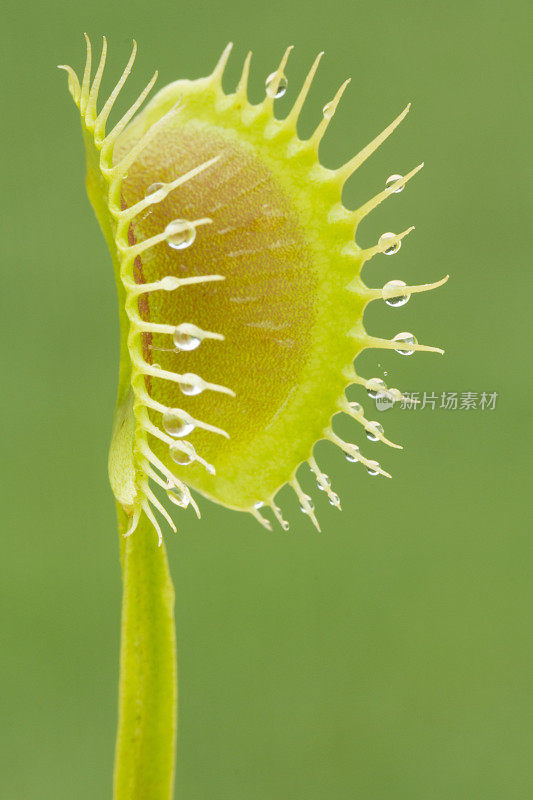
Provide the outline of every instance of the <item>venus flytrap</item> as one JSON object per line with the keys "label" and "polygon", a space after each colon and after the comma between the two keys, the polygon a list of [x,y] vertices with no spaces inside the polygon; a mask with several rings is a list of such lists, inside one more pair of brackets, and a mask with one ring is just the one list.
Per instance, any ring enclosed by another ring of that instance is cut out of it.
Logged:
{"label": "venus flytrap", "polygon": [[363,249],[354,241],[358,224],[383,201],[401,191],[422,165],[404,175],[391,175],[382,190],[356,210],[347,210],[340,201],[344,183],[404,119],[409,106],[372,142],[340,168],[331,170],[320,164],[317,150],[349,81],[324,107],[322,119],[308,140],[299,139],[296,125],[322,54],[317,57],[287,117],[276,119],[273,103],[287,91],[285,71],[291,47],[267,79],[264,101],[251,105],[246,94],[251,55],[247,56],[236,91],[227,95],[221,86],[230,44],[208,78],[177,81],[165,87],[142,109],[158,73],[108,133],[108,117],[133,66],[137,46],[109,98],[98,112],[100,84],[106,60],[106,39],[93,77],[90,42],[87,37],[87,58],[82,80],[67,66],[69,89],[80,111],[86,151],[88,193],[110,249],[117,280],[121,336],[118,397],[109,460],[110,482],[117,501],[124,580],[119,719],[115,775],[116,800],[171,798],[174,768],[176,672],[172,589],[158,516],[177,530],[160,490],[172,505],[199,510],[190,489],[230,508],[251,513],[265,528],[272,529],[268,509],[284,531],[290,528],[274,498],[287,482],[297,495],[302,510],[319,530],[312,499],[304,493],[296,477],[299,466],[306,461],[332,505],[340,509],[340,500],[312,454],[316,442],[326,438],[373,475],[391,476],[375,460],[364,457],[357,445],[344,441],[333,429],[333,416],[343,412],[362,425],[369,440],[397,447],[386,436],[380,423],[366,418],[361,404],[347,401],[346,390],[352,383],[365,387],[371,396],[402,400],[402,393],[377,378],[363,378],[354,371],[353,360],[366,348],[393,349],[403,355],[440,349],[420,344],[412,334],[404,331],[389,340],[367,334],[362,322],[366,304],[378,300],[392,307],[405,304],[413,294],[436,288],[448,279],[413,287],[394,279],[381,288],[368,288],[359,277],[364,264],[379,254],[394,255],[409,232],[383,234],[375,246]]}

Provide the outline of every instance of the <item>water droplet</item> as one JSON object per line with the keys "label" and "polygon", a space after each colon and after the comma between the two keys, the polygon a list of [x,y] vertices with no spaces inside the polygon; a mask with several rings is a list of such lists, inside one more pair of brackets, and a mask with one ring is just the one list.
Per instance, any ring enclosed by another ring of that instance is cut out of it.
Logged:
{"label": "water droplet", "polygon": [[366,430],[366,435],[369,440],[375,442],[379,440],[379,436],[375,433],[379,433],[383,434],[384,428],[379,422],[375,421],[368,422],[368,427]]}
{"label": "water droplet", "polygon": [[366,381],[366,386],[367,392],[370,397],[374,399],[383,394],[387,391],[387,387],[385,383],[382,379],[378,378],[373,378]]}
{"label": "water droplet", "polygon": [[277,72],[272,72],[267,78],[265,82],[266,92],[270,98],[277,99],[281,98],[287,92],[288,81],[285,75],[282,74],[279,78],[279,83],[277,77]]}
{"label": "water droplet", "polygon": [[[396,181],[400,180],[403,176],[398,174],[394,174],[389,176],[386,182],[386,188],[388,188],[393,185]],[[398,193],[402,192],[405,187],[405,184],[403,185],[392,192],[390,193]]]}
{"label": "water droplet", "polygon": [[159,363],[155,362],[152,362],[152,367],[158,369],[162,369]]}
{"label": "water droplet", "polygon": [[272,508],[281,526],[284,531],[288,531],[290,526],[288,522],[284,520],[281,514],[281,509],[274,503],[272,503]]}
{"label": "water droplet", "polygon": [[364,414],[364,410],[363,406],[359,403],[354,401],[349,403],[350,408],[357,414],[363,416]]}
{"label": "water droplet", "polygon": [[191,373],[187,373],[182,376],[182,379],[179,384],[182,393],[188,396],[192,396],[200,394],[203,390],[202,380],[196,375]]}
{"label": "water droplet", "polygon": [[355,463],[359,461],[359,451],[360,453],[359,447],[355,446],[354,447],[354,452],[345,455],[346,460],[351,463]]}
{"label": "water droplet", "polygon": [[337,493],[333,493],[329,498],[329,501],[330,505],[334,506],[338,506],[340,503],[340,498]]}
{"label": "water droplet", "polygon": [[333,118],[335,111],[335,104],[332,100],[324,105],[323,110],[323,115],[325,119],[329,121]]}
{"label": "water droplet", "polygon": [[409,300],[411,295],[398,292],[398,289],[401,289],[406,286],[406,283],[400,280],[391,280],[385,284],[382,290],[382,296],[387,305],[394,307],[399,307],[405,305]]}
{"label": "water droplet", "polygon": [[180,284],[180,279],[175,276],[164,276],[160,281],[161,290],[162,289],[165,291],[172,291],[176,289]]}
{"label": "water droplet", "polygon": [[154,201],[162,199],[162,192],[160,197],[156,196],[161,192],[161,190],[165,188],[165,183],[156,182],[147,187],[145,194],[145,198],[151,197]]}
{"label": "water droplet", "polygon": [[191,351],[196,349],[201,343],[201,338],[185,331],[181,326],[177,326],[173,333],[173,340],[176,351]]}
{"label": "water droplet", "polygon": [[394,240],[397,235],[391,232],[388,232],[381,235],[378,241],[378,245],[380,248],[384,248],[383,252],[387,255],[391,255],[397,253],[401,246],[401,240],[395,241]]}
{"label": "water droplet", "polygon": [[188,418],[183,415],[183,413],[176,409],[167,409],[163,414],[162,418],[163,428],[169,435],[180,438],[186,436],[194,430],[195,426],[193,422]]}
{"label": "water droplet", "polygon": [[[401,332],[393,337],[393,341],[404,343],[408,345],[413,345],[417,344],[417,339],[412,333],[408,332]],[[410,350],[396,349],[396,352],[402,355],[410,355],[414,353],[414,350]]]}
{"label": "water droplet", "polygon": [[391,388],[387,392],[392,401],[395,402],[400,401],[402,398],[402,393],[399,389],[395,388]]}
{"label": "water droplet", "polygon": [[174,249],[184,249],[192,245],[196,237],[196,228],[190,221],[183,219],[176,219],[169,223],[165,230],[165,235],[168,245]]}
{"label": "water droplet", "polygon": [[256,501],[258,502],[254,503],[254,507],[257,511],[258,510],[264,506],[264,503],[261,501]]}
{"label": "water droplet", "polygon": [[173,442],[169,448],[170,455],[174,462],[180,465],[185,466],[191,464],[194,458],[192,454],[192,447],[186,450],[180,442]]}
{"label": "water droplet", "polygon": [[306,514],[310,513],[310,512],[314,511],[314,505],[309,495],[303,494],[301,498],[300,507],[301,511]]}
{"label": "water droplet", "polygon": [[318,477],[317,478],[317,486],[319,490],[323,491],[327,490],[325,489],[331,487],[331,482],[329,478],[326,474],[322,474],[321,476],[320,474],[320,481]]}
{"label": "water droplet", "polygon": [[379,472],[380,466],[378,462],[376,461],[368,461],[366,466],[368,474],[372,476],[376,476],[380,474]]}
{"label": "water droplet", "polygon": [[167,490],[167,496],[170,501],[174,504],[182,508],[187,508],[190,502],[188,491],[185,486],[181,485],[174,485]]}

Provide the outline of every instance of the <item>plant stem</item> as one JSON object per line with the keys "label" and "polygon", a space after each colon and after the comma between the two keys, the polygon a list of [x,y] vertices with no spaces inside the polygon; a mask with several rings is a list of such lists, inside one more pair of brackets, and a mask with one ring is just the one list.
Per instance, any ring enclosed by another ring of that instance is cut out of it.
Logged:
{"label": "plant stem", "polygon": [[119,707],[114,776],[114,800],[171,800],[173,795],[177,717],[177,667],[174,613],[174,592],[164,545],[159,546],[153,529],[143,514],[134,535],[127,538],[122,536],[127,527],[127,518],[122,508],[117,506],[120,539],[123,583],[119,691]]}

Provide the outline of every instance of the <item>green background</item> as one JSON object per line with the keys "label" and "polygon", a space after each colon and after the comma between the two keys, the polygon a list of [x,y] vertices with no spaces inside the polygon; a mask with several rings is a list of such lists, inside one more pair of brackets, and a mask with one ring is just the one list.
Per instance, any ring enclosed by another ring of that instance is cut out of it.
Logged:
{"label": "green background", "polygon": [[[83,64],[82,32],[109,38],[107,89],[127,58],[133,35],[141,50],[126,102],[159,67],[160,83],[208,74],[227,40],[236,42],[226,85],[233,85],[248,47],[254,50],[252,96],[258,100],[287,43],[296,45],[287,73],[292,100],[317,50],[327,50],[303,117],[302,132],[310,133],[325,103],[347,75],[353,79],[321,152],[324,163],[337,166],[367,142],[412,99],[413,110],[394,137],[351,179],[345,201],[353,207],[381,189],[390,172],[404,173],[424,158],[427,167],[402,194],[390,199],[360,227],[359,242],[369,245],[384,231],[417,226],[396,257],[377,257],[366,267],[365,280],[374,286],[394,277],[421,283],[452,273],[450,284],[401,308],[373,307],[366,316],[367,329],[381,336],[414,329],[420,341],[445,346],[446,356],[367,353],[357,363],[359,371],[411,391],[499,392],[495,410],[389,410],[380,415],[391,438],[407,444],[402,454],[368,442],[365,449],[393,472],[393,481],[371,477],[327,446],[319,446],[320,459],[344,502],[342,515],[317,497],[324,534],[317,535],[287,491],[282,494],[292,533],[265,533],[252,519],[203,502],[200,524],[190,512],[179,514],[180,535],[166,537],[177,591],[180,689],[179,800],[504,800],[533,797],[532,601],[533,595],[529,476],[530,363],[525,349],[531,330],[522,301],[531,301],[531,169],[524,142],[532,121],[528,72],[530,14],[527,2],[347,2],[175,2],[15,3],[6,9],[2,50],[4,191],[2,222],[3,433],[2,490],[3,536],[0,575],[2,729],[0,795],[7,800],[92,800],[109,797],[115,724],[120,588],[114,508],[106,477],[107,448],[115,397],[118,327],[111,262],[84,193],[84,165],[78,117],[56,63]],[[353,423],[338,428],[363,439]],[[373,406],[361,389],[351,396]]]}

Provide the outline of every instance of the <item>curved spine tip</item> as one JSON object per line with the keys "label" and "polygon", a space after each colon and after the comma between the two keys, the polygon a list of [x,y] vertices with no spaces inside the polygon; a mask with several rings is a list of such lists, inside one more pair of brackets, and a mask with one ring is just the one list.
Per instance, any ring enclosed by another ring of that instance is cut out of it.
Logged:
{"label": "curved spine tip", "polygon": [[289,482],[289,484],[293,489],[296,495],[303,513],[307,515],[318,532],[322,532],[320,526],[314,512],[314,508],[309,497],[304,493],[295,475]]}
{"label": "curved spine tip", "polygon": [[324,108],[327,109],[327,113],[323,111],[323,117],[321,121],[310,138],[309,143],[315,150],[317,153],[321,141],[325,135],[326,131],[334,116],[340,101],[346,89],[351,82],[351,78],[347,78],[337,91],[334,97]]}
{"label": "curved spine tip", "polygon": [[253,508],[249,511],[254,517],[261,525],[264,528],[270,532],[272,531],[272,525],[270,521],[262,516],[257,508]]}
{"label": "curved spine tip", "polygon": [[81,88],[80,107],[82,114],[84,114],[86,109],[89,93],[91,72],[92,52],[91,43],[87,33],[84,33],[84,37],[86,42],[86,60]]}
{"label": "curved spine tip", "polygon": [[292,124],[296,125],[300,114],[311,87],[320,62],[324,54],[324,51],[320,51],[316,57],[305,79],[297,98],[285,120],[285,124]]}
{"label": "curved spine tip", "polygon": [[352,217],[355,224],[359,224],[366,216],[386,199],[396,192],[403,188],[424,166],[424,161],[404,176],[396,181],[373,197],[357,209],[352,212]]}
{"label": "curved spine tip", "polygon": [[390,349],[398,351],[403,351],[408,353],[414,351],[427,352],[431,352],[444,355],[445,351],[441,348],[427,345],[419,344],[417,341],[412,343],[379,338],[365,334],[364,336],[360,337],[364,348],[377,349]]}
{"label": "curved spine tip", "polygon": [[156,70],[154,74],[146,86],[120,120],[106,136],[102,143],[104,147],[111,148],[128,123],[143,103],[153,87],[158,77],[158,71]]}
{"label": "curved spine tip", "polygon": [[344,182],[354,173],[391,134],[402,121],[410,110],[411,104],[409,103],[406,107],[382,132],[351,159],[338,169],[336,172],[340,180]]}
{"label": "curved spine tip", "polygon": [[221,84],[224,72],[230,55],[233,47],[233,42],[229,42],[225,47],[211,75],[211,79],[217,83]]}
{"label": "curved spine tip", "polygon": [[366,418],[363,414],[355,410],[345,398],[343,402],[341,402],[340,408],[349,416],[360,424],[361,424],[365,431],[369,431],[376,436],[378,440],[392,448],[402,450],[404,446],[393,442],[386,437],[383,432],[378,429],[373,427],[371,421]]}
{"label": "curved spine tip", "polygon": [[249,51],[244,61],[241,76],[238,84],[236,90],[236,95],[241,96],[245,99],[247,99],[248,84],[250,67],[252,56],[252,51]]}
{"label": "curved spine tip", "polygon": [[[446,284],[450,277],[449,274],[438,281],[431,283],[416,285],[407,285],[403,286],[399,285],[395,288],[395,295],[400,296],[410,295],[434,290]],[[368,290],[368,296],[370,300],[385,299],[383,292],[384,287],[380,288]]]}
{"label": "curved spine tip", "polygon": [[267,91],[263,104],[264,109],[271,109],[274,103],[280,82],[284,74],[284,70],[290,55],[295,46],[291,45],[286,48],[279,65],[274,74],[272,81],[271,92]]}
{"label": "curved spine tip", "polygon": [[105,138],[105,126],[110,113],[119,94],[131,72],[135,59],[137,51],[137,43],[133,39],[132,50],[129,59],[123,72],[99,114],[94,123],[94,133],[95,139],[99,144]]}
{"label": "curved spine tip", "polygon": [[68,65],[57,65],[57,68],[66,72],[68,81],[68,89],[76,105],[79,107],[81,95],[81,89],[78,77],[74,70]]}
{"label": "curved spine tip", "polygon": [[102,47],[100,59],[90,90],[85,112],[85,117],[88,124],[93,125],[97,115],[97,105],[99,90],[107,56],[107,41],[105,36],[102,36]]}

